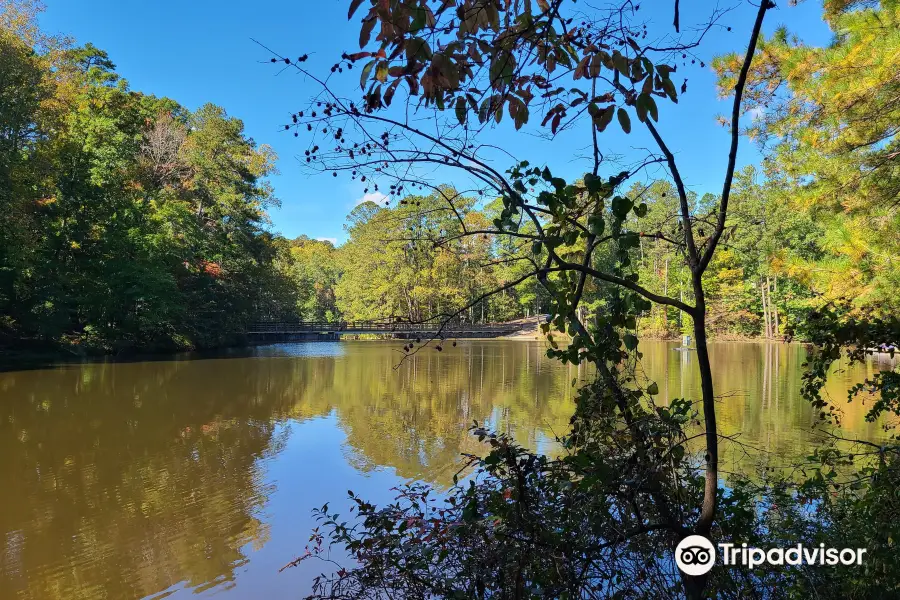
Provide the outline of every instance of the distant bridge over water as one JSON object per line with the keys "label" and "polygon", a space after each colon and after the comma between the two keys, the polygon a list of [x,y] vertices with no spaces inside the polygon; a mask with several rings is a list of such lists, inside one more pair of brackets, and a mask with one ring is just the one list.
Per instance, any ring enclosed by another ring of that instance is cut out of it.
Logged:
{"label": "distant bridge over water", "polygon": [[320,339],[336,339],[342,335],[376,334],[402,338],[431,338],[441,336],[445,338],[475,338],[498,337],[536,328],[539,318],[531,318],[505,323],[462,323],[452,322],[444,324],[440,322],[417,323],[377,321],[329,322],[309,322],[303,321],[293,322],[263,321],[252,323],[246,333],[254,341],[300,341]]}

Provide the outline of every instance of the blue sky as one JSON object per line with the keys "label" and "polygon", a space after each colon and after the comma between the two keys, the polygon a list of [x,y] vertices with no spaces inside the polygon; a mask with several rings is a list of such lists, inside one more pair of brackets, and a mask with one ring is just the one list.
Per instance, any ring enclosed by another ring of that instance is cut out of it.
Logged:
{"label": "blue sky", "polygon": [[[291,71],[277,76],[266,52],[251,41],[251,37],[288,56],[310,53],[310,69],[326,74],[340,53],[357,49],[357,23],[346,22],[346,0],[96,0],[45,0],[47,9],[40,22],[47,31],[70,34],[80,43],[90,42],[107,51],[120,72],[135,90],[170,97],[191,109],[212,101],[244,121],[247,133],[259,143],[270,144],[279,155],[279,172],[271,179],[283,206],[271,211],[274,229],[292,238],[303,233],[314,238],[345,240],[344,217],[363,196],[363,185],[322,174],[310,176],[301,170],[294,157],[306,150],[302,136],[299,141],[283,131],[283,124],[316,91]],[[728,103],[717,99],[709,63],[716,54],[744,48],[755,10],[748,2],[733,1],[736,7],[721,23],[732,27],[731,33],[720,27],[709,35],[697,56],[707,67],[685,65],[674,77],[677,83],[688,77],[688,91],[677,106],[661,109],[660,130],[677,156],[687,185],[698,193],[719,191],[727,154],[728,133],[714,122],[716,115],[728,112]],[[503,125],[489,137],[533,164],[547,163],[563,177],[578,177],[587,167],[573,159],[587,141],[568,138],[550,144],[534,136],[513,133]],[[831,34],[821,19],[821,3],[808,1],[791,8],[784,1],[767,16],[766,33],[783,24],[812,44],[826,44]],[[601,138],[610,151],[629,156],[652,144],[635,131],[629,137],[613,126]],[[683,8],[682,23],[695,22],[712,10],[713,2],[694,2]],[[660,6],[660,24],[670,24],[671,0],[647,0],[644,11]],[[743,141],[738,166],[757,161],[759,157],[750,143]]]}

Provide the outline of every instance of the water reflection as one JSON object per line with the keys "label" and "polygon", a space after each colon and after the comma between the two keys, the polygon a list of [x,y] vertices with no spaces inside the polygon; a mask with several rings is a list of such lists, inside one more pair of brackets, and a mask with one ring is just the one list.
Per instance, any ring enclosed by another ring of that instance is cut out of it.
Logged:
{"label": "water reflection", "polygon": [[[535,342],[463,342],[440,353],[426,350],[397,367],[399,344],[368,342],[294,344],[233,353],[219,360],[179,360],[117,364],[93,364],[0,374],[0,483],[4,492],[0,522],[0,598],[128,598],[207,591],[239,597],[258,597],[264,588],[278,595],[303,595],[302,582],[275,573],[304,544],[309,508],[361,485],[376,494],[399,479],[418,478],[446,486],[459,466],[459,453],[483,450],[466,432],[473,420],[484,421],[532,447],[552,452],[555,433],[563,433],[574,408],[572,383],[586,376],[585,371],[546,360],[543,347]],[[720,421],[725,434],[740,432],[742,441],[785,463],[810,451],[814,413],[798,396],[804,349],[796,345],[730,343],[713,346],[715,378],[721,394]],[[661,401],[698,395],[699,382],[694,355],[675,351],[670,343],[643,343],[645,374],[659,383]],[[864,422],[865,407],[857,403],[846,406],[844,428],[849,435],[877,439],[879,426]],[[828,393],[842,400],[848,385],[878,367],[871,364],[841,373],[829,383]],[[747,469],[744,452],[727,451],[726,468]]]}

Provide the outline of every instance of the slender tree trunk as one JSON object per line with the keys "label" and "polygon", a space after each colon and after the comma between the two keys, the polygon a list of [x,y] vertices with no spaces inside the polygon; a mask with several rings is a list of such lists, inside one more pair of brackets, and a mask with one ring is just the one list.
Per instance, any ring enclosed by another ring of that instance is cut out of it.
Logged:
{"label": "slender tree trunk", "polygon": [[766,339],[771,339],[771,328],[770,315],[768,306],[766,290],[768,286],[767,282],[764,286],[761,280],[760,283],[760,289],[763,315],[764,321],[764,334]]}
{"label": "slender tree trunk", "polygon": [[706,449],[706,468],[704,496],[700,515],[695,530],[698,535],[708,535],[714,519],[717,504],[718,464],[718,444],[714,388],[708,349],[705,320],[706,316],[705,295],[703,288],[701,275],[695,275],[694,280],[695,308],[693,322],[696,350],[701,380],[701,388],[704,417]]}
{"label": "slender tree trunk", "polygon": [[[773,316],[774,326],[774,337],[780,337],[780,329],[779,316],[778,311],[777,304],[771,301],[771,294],[770,296],[770,302],[772,305]],[[774,287],[774,291],[777,295],[777,277],[774,277],[773,280]]]}
{"label": "slender tree trunk", "polygon": [[[665,263],[664,288],[663,295],[668,297],[668,286],[669,264],[669,258],[670,257],[666,256]],[[662,305],[663,315],[663,328],[666,336],[668,336],[669,331],[668,328],[668,306]]]}
{"label": "slender tree trunk", "polygon": [[[694,528],[694,533],[708,538],[717,511],[718,465],[718,441],[715,404],[715,395],[708,349],[705,320],[706,316],[705,296],[702,284],[702,274],[692,276],[695,296],[695,310],[692,316],[696,350],[701,381],[701,390],[704,420],[706,451],[705,460],[706,464],[704,492],[700,516]],[[684,577],[686,596],[692,600],[701,600],[704,596],[708,575]]]}

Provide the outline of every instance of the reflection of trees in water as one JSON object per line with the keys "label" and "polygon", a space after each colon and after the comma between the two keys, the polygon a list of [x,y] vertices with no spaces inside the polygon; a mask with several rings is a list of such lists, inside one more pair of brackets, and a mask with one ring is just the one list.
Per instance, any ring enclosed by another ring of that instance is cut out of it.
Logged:
{"label": "reflection of trees in water", "polygon": [[0,597],[45,598],[142,597],[184,582],[199,589],[232,581],[235,569],[246,561],[244,546],[265,544],[268,526],[257,517],[270,491],[264,485],[259,459],[278,452],[285,440],[275,432],[278,421],[324,415],[335,409],[346,434],[352,460],[363,470],[380,465],[395,467],[400,475],[448,483],[462,451],[482,451],[467,432],[468,422],[490,420],[524,443],[535,445],[541,432],[564,429],[572,410],[566,370],[548,367],[539,346],[524,344],[461,345],[438,356],[430,350],[394,369],[400,356],[380,344],[356,344],[352,357],[237,359],[87,365],[0,375],[0,450],[5,458],[0,467],[0,480],[6,495],[0,524]]}
{"label": "reflection of trees in water", "polygon": [[577,371],[546,362],[541,346],[534,344],[483,343],[452,348],[448,343],[441,354],[428,348],[408,359],[396,371],[397,355],[384,351],[384,346],[360,349],[360,355],[337,364],[330,395],[353,452],[351,459],[362,470],[384,465],[394,467],[403,478],[420,478],[443,485],[450,483],[453,473],[458,469],[462,452],[483,453],[484,449],[467,431],[473,420],[490,421],[494,427],[507,432],[524,445],[535,447],[541,438],[553,438],[553,431],[564,433],[574,408],[570,384]]}
{"label": "reflection of trees in water", "polygon": [[[805,458],[822,438],[813,428],[816,418],[812,407],[799,395],[807,349],[800,344],[727,342],[710,344],[713,377],[720,395],[717,416],[723,436],[738,434],[738,443],[726,442],[722,444],[720,462],[724,471],[751,472],[757,466],[792,467],[798,458]],[[699,394],[699,375],[693,353],[675,352],[670,344],[644,342],[641,346],[647,376],[659,383],[661,401],[677,398],[697,398]],[[842,407],[844,416],[842,427],[846,434],[863,439],[878,439],[880,431],[879,425],[865,422],[866,407],[858,402],[846,404],[847,390],[873,370],[873,364],[849,366],[842,362],[834,374],[829,378],[824,391]]]}
{"label": "reflection of trees in water", "polygon": [[[427,348],[397,368],[399,344],[349,343],[329,355],[291,357],[288,351],[268,357],[75,366],[52,370],[0,374],[0,482],[4,495],[0,521],[0,598],[47,598],[142,597],[184,582],[196,588],[230,584],[237,567],[245,563],[247,543],[259,547],[267,541],[268,527],[258,516],[271,490],[265,485],[260,459],[279,453],[287,433],[276,424],[287,419],[302,420],[334,412],[347,436],[348,459],[362,471],[386,465],[402,476],[448,485],[463,452],[483,453],[484,449],[466,430],[473,420],[485,421],[532,448],[565,431],[574,408],[572,380],[584,377],[582,371],[546,360],[542,344],[493,342],[446,344],[441,354]],[[780,465],[810,453],[812,410],[798,395],[804,352],[801,346],[780,344],[713,344],[713,374],[723,395],[718,413],[724,434],[741,432],[741,441],[764,449]],[[643,369],[659,384],[661,400],[698,397],[699,380],[693,355],[673,351],[669,343],[643,342]],[[865,408],[858,403],[846,405],[843,426],[850,435],[876,439],[879,427],[864,421]],[[853,369],[830,379],[827,392],[838,400],[874,366]],[[745,470],[750,463],[737,446],[724,444],[722,464],[729,470]]]}
{"label": "reflection of trees in water", "polygon": [[185,580],[192,586],[232,580],[235,567],[246,561],[242,547],[249,542],[260,546],[268,535],[266,527],[256,516],[270,491],[263,486],[258,459],[277,450],[282,441],[274,438],[273,397],[257,393],[255,370],[239,361],[168,362],[86,366],[0,375],[3,402],[0,406],[0,484],[5,492],[0,527],[0,597],[49,598],[143,597]]}

